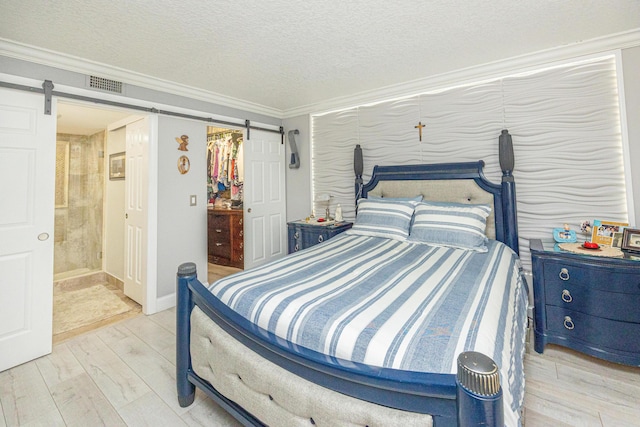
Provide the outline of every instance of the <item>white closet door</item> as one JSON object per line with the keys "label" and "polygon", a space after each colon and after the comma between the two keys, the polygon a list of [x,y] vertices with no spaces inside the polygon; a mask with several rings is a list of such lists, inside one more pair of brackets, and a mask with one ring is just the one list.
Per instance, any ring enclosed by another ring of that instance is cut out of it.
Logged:
{"label": "white closet door", "polygon": [[248,269],[282,257],[287,254],[286,224],[285,147],[281,142],[281,136],[277,133],[254,130],[250,131],[251,138],[242,143],[244,159],[244,227],[245,245],[244,268]]}
{"label": "white closet door", "polygon": [[51,352],[52,342],[54,198],[56,134],[56,103],[54,98],[51,115],[44,115],[44,96],[5,89],[0,89],[0,201],[0,296],[0,372]]}

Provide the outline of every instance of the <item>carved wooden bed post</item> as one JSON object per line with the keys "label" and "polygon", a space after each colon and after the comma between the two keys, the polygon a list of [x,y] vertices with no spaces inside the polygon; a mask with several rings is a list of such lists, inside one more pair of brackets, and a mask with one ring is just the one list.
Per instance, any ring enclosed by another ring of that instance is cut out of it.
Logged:
{"label": "carved wooden bed post", "polygon": [[515,181],[512,173],[514,168],[514,156],[512,138],[508,131],[504,129],[499,137],[499,162],[503,173],[502,180],[502,194],[503,210],[505,217],[505,227],[515,227],[504,231],[507,238],[506,244],[519,254],[519,248],[517,224],[517,211],[515,191]]}
{"label": "carved wooden bed post", "polygon": [[363,179],[362,180],[363,168],[363,163],[362,150],[359,144],[354,148],[354,161],[355,183],[355,192],[356,196],[355,199],[355,203],[357,203],[362,193]]}
{"label": "carved wooden bed post", "polygon": [[178,294],[176,311],[177,323],[176,337],[177,341],[176,365],[177,375],[177,391],[179,403],[181,407],[186,407],[193,403],[195,396],[195,386],[188,379],[188,373],[191,369],[190,346],[190,316],[194,305],[190,291],[188,287],[189,282],[196,279],[197,273],[196,263],[188,262],[179,266],[177,274],[177,292]]}

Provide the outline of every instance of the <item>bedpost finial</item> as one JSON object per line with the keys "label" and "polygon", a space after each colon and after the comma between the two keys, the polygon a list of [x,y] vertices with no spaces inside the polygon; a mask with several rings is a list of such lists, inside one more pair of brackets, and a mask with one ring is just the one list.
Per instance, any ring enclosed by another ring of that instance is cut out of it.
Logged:
{"label": "bedpost finial", "polygon": [[177,272],[178,276],[186,276],[195,275],[197,271],[197,268],[195,263],[191,262],[187,262],[180,265]]}
{"label": "bedpost finial", "polygon": [[361,147],[358,143],[354,150],[354,170],[356,177],[356,178],[360,178],[362,176],[363,172],[363,156]]}
{"label": "bedpost finial", "polygon": [[513,170],[514,166],[514,156],[512,138],[507,129],[503,129],[499,138],[499,158],[500,166],[504,175],[510,175]]}
{"label": "bedpost finial", "polygon": [[491,358],[481,353],[473,351],[468,351],[460,354],[457,360],[457,379],[463,388],[477,395],[484,396],[494,396],[500,392],[500,376],[497,365]]}

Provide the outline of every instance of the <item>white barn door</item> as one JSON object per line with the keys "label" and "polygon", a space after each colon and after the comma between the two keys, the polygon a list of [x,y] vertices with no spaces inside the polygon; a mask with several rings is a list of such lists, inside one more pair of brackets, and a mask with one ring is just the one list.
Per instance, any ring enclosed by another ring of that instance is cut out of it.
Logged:
{"label": "white barn door", "polygon": [[149,125],[148,117],[126,125],[125,202],[125,259],[124,294],[146,308],[147,252],[148,226],[147,222],[148,210],[148,173],[149,151]]}
{"label": "white barn door", "polygon": [[251,130],[250,134],[251,138],[244,143],[244,167],[245,171],[244,190],[244,209],[245,239],[249,240],[245,246],[245,270],[285,256],[287,252],[286,226],[285,147],[282,143],[281,135],[277,133],[255,130]]}
{"label": "white barn door", "polygon": [[56,126],[56,102],[53,98],[51,115],[44,115],[44,97],[40,94],[33,94],[0,88],[0,372],[51,352],[52,342],[53,268]]}

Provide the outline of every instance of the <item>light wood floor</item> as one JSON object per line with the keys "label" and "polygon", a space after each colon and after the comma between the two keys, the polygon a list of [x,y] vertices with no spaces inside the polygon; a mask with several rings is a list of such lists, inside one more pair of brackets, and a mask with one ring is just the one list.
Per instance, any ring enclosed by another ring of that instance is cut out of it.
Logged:
{"label": "light wood floor", "polygon": [[[175,309],[170,309],[150,316],[140,315],[67,340],[54,346],[52,354],[0,373],[0,426],[171,426],[236,426],[240,425],[203,394],[198,391],[195,403],[186,409],[178,406],[175,388]],[[524,420],[526,427],[549,426],[640,426],[640,369],[607,363],[557,346],[548,346],[543,355],[536,354],[529,345],[525,360],[526,383]]]}

